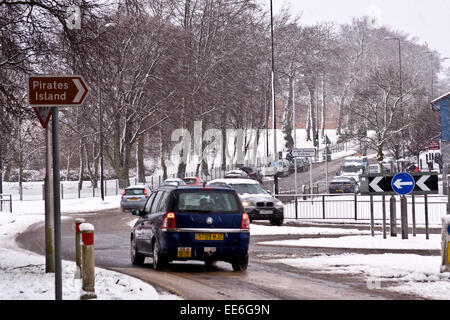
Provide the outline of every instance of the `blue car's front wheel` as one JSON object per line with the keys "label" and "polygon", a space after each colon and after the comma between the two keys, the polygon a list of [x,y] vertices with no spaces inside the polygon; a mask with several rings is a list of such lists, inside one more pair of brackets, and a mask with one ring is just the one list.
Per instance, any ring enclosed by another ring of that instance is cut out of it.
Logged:
{"label": "blue car's front wheel", "polygon": [[153,262],[153,266],[154,270],[160,270],[165,267],[168,263],[166,257],[161,254],[160,247],[158,240],[155,239],[153,242],[152,248]]}

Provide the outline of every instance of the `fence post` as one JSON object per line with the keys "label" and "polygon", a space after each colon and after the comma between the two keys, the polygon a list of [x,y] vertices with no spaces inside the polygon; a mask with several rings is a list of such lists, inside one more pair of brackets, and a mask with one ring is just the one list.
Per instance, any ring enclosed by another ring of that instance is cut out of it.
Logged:
{"label": "fence post", "polygon": [[298,217],[298,199],[296,195],[295,197],[295,218],[297,221]]}
{"label": "fence post", "polygon": [[356,222],[357,220],[358,211],[357,209],[358,205],[357,207],[357,195],[355,192],[354,199],[354,218]]}
{"label": "fence post", "polygon": [[370,211],[371,227],[371,236],[373,237],[375,236],[374,231],[374,208],[373,199],[373,195],[370,195]]}
{"label": "fence post", "polygon": [[87,299],[93,299],[97,298],[95,291],[95,269],[94,246],[94,226],[88,223],[84,223],[80,225],[80,230],[82,234],[82,287],[80,299],[84,300]]}
{"label": "fence post", "polygon": [[407,209],[407,200],[405,195],[402,195],[400,199],[401,217],[402,237],[402,239],[408,239],[408,228]]}
{"label": "fence post", "polygon": [[425,209],[425,224],[426,238],[428,241],[429,237],[429,229],[428,212],[428,201],[427,194],[424,195]]}
{"label": "fence post", "polygon": [[118,195],[118,179],[116,179],[116,195]]}
{"label": "fence post", "polygon": [[82,275],[81,256],[81,235],[79,225],[85,222],[85,218],[78,218],[76,219],[75,220],[75,239],[76,259],[76,267],[74,279],[81,279]]}
{"label": "fence post", "polygon": [[383,238],[386,239],[386,209],[385,196],[383,193],[382,198],[382,206],[383,222]]}
{"label": "fence post", "polygon": [[43,184],[42,187],[42,200],[45,200],[45,184]]}
{"label": "fence post", "polygon": [[325,197],[326,196],[322,195],[322,203],[323,219],[324,219],[326,218],[325,213]]}
{"label": "fence post", "polygon": [[10,213],[12,213],[12,195],[9,195],[10,201]]}
{"label": "fence post", "polygon": [[64,190],[62,182],[60,185],[61,189],[61,199],[64,199]]}
{"label": "fence post", "polygon": [[416,235],[416,224],[415,207],[415,196],[416,195],[412,194],[412,220],[413,228],[412,226],[413,237],[417,236]]}

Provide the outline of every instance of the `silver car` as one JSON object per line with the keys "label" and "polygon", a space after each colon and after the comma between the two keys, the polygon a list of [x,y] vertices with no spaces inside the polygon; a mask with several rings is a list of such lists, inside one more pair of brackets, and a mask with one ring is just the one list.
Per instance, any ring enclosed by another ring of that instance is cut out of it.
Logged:
{"label": "silver car", "polygon": [[130,186],[125,188],[122,196],[120,205],[123,212],[138,209],[140,210],[144,208],[148,197],[151,195],[152,191],[150,187],[146,185],[138,185],[134,186]]}

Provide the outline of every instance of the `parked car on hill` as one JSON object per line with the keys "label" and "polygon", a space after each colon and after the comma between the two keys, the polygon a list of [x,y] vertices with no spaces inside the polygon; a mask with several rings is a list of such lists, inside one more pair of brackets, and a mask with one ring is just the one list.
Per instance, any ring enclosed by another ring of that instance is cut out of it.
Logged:
{"label": "parked car on hill", "polygon": [[359,185],[357,181],[352,177],[347,177],[337,176],[332,179],[329,184],[329,193],[359,193]]}
{"label": "parked car on hill", "polygon": [[259,169],[255,167],[242,167],[239,169],[245,172],[249,175],[249,177],[261,183],[262,181],[263,176],[260,169]]}
{"label": "parked car on hill", "polygon": [[124,189],[121,199],[120,205],[122,212],[129,211],[137,209],[141,209],[144,207],[148,197],[151,195],[152,191],[150,187],[146,185],[136,185],[134,186],[130,186]]}
{"label": "parked car on hill", "polygon": [[187,183],[183,180],[179,178],[169,178],[165,180],[164,179],[163,185],[173,185],[178,186],[183,185],[187,185]]}
{"label": "parked car on hill", "polygon": [[202,185],[206,182],[204,180],[198,177],[186,177],[182,179],[187,185]]}
{"label": "parked car on hill", "polygon": [[225,173],[225,178],[242,178],[251,179],[250,177],[245,171],[241,170],[232,170]]}

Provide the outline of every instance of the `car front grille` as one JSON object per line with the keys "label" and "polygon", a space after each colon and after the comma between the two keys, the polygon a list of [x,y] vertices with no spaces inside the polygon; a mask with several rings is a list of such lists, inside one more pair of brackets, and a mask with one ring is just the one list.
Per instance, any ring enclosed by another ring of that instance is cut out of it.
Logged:
{"label": "car front grille", "polygon": [[256,203],[257,207],[273,207],[273,202],[258,202]]}

